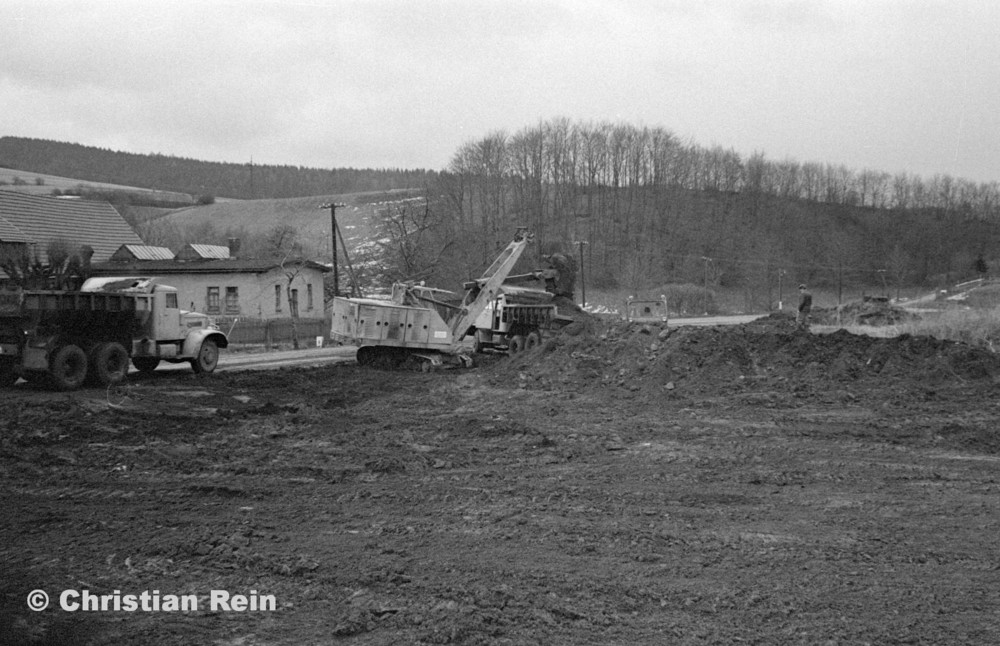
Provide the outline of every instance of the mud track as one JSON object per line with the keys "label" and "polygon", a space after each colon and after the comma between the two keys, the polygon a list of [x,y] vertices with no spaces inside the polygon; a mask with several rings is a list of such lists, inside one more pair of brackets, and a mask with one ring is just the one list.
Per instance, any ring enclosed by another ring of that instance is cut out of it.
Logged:
{"label": "mud track", "polygon": [[[1000,642],[1000,510],[997,361],[968,347],[918,339],[882,340],[804,335],[765,325],[677,332],[644,327],[575,328],[526,357],[439,373],[383,372],[351,366],[196,376],[181,372],[134,379],[121,388],[64,395],[19,387],[2,393],[0,475],[4,521],[0,535],[0,644],[733,644],[991,644]],[[199,609],[191,612],[68,612],[58,609],[58,593],[65,589],[200,596]],[[211,612],[204,601],[211,590],[274,595],[274,612]],[[29,612],[25,599],[33,589],[46,589],[54,603],[44,612]]]}

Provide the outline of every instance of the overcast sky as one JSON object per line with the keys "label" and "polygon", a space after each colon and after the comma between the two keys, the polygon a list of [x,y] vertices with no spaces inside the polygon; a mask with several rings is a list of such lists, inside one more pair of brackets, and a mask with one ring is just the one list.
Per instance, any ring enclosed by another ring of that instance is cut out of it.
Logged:
{"label": "overcast sky", "polygon": [[989,0],[660,0],[365,0],[30,1],[0,0],[0,134],[52,139],[139,153],[159,153],[209,160],[328,167],[390,167],[444,169],[459,146],[500,129],[511,133],[559,116],[578,123],[608,121],[665,128],[702,146],[722,145],[746,156],[758,150],[771,159],[791,159],[930,176],[939,172],[976,181],[1000,181],[1000,2]]}

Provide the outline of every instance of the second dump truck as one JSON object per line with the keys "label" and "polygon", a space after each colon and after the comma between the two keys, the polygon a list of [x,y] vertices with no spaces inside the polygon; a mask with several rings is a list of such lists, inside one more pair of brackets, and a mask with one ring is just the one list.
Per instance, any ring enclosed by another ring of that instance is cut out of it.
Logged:
{"label": "second dump truck", "polygon": [[178,309],[177,289],[140,278],[95,278],[85,282],[80,291],[0,289],[0,387],[12,386],[20,376],[30,382],[47,384],[61,390],[73,390],[87,383],[109,385],[122,381],[128,372],[130,362],[141,372],[153,372],[160,362],[189,362],[195,372],[212,372],[216,368],[220,348],[228,347],[228,339],[207,315]]}

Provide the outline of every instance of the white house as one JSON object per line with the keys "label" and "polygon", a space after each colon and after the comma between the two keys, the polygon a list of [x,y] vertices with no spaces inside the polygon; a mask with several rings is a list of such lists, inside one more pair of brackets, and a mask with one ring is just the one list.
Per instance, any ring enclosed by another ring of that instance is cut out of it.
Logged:
{"label": "white house", "polygon": [[278,319],[295,317],[301,319],[321,319],[325,317],[323,277],[330,269],[324,265],[308,260],[288,261],[245,259],[226,259],[181,261],[181,259],[99,263],[92,267],[93,276],[129,276],[149,278],[177,289],[180,306],[219,317],[224,322],[226,318]]}

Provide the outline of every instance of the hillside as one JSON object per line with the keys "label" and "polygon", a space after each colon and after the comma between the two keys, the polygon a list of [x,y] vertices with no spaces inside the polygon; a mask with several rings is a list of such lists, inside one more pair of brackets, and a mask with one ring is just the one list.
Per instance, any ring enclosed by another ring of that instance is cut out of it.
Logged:
{"label": "hillside", "polygon": [[[233,237],[241,241],[241,253],[247,256],[259,256],[279,236],[286,236],[286,244],[297,244],[304,256],[326,263],[331,261],[331,223],[330,210],[322,205],[341,204],[336,212],[338,225],[354,268],[360,271],[366,267],[369,282],[380,272],[381,254],[377,252],[375,240],[379,235],[377,223],[387,208],[408,202],[420,194],[416,191],[399,190],[388,192],[356,193],[269,200],[232,200],[171,210],[129,206],[120,209],[146,243],[176,249],[189,242],[226,245]],[[346,268],[344,257],[340,255],[342,266]]]}
{"label": "hillside", "polygon": [[139,154],[115,151],[72,143],[6,136],[0,138],[0,167],[19,169],[34,176],[40,173],[58,176],[78,178],[85,181],[117,184],[182,193],[197,197],[202,196],[259,199],[391,190],[422,187],[436,175],[433,171],[398,169],[322,169],[283,165],[211,162],[158,154]]}
{"label": "hillside", "polygon": [[[72,144],[0,137],[0,165],[17,160],[19,188],[43,189],[50,181],[38,173],[67,169],[57,176],[167,189],[182,186],[190,205],[180,210],[164,210],[115,192],[90,196],[113,202],[147,242],[175,248],[187,242],[225,243],[228,238],[241,238],[247,250],[267,244],[266,236],[289,227],[308,257],[330,258],[329,217],[318,206],[331,202],[348,204],[339,214],[351,250],[376,246],[393,250],[377,260],[390,277],[418,277],[441,287],[452,287],[480,274],[519,226],[533,231],[536,243],[525,255],[522,270],[541,266],[543,254],[559,252],[581,260],[588,287],[657,296],[666,284],[682,284],[739,295],[741,311],[764,311],[776,303],[780,291],[800,282],[838,294],[847,289],[943,285],[974,276],[1000,264],[1000,187],[943,176],[927,178],[812,163],[767,160],[761,153],[745,159],[731,151],[685,143],[666,130],[617,124],[576,124],[558,119],[508,135],[500,132],[461,146],[446,171],[315,169],[206,162],[156,155],[132,155]],[[418,209],[407,198],[428,196]]]}
{"label": "hillside", "polygon": [[0,188],[38,195],[96,193],[104,195],[127,194],[140,197],[152,202],[183,204],[193,204],[194,200],[189,194],[102,182],[88,181],[80,179],[10,168],[0,167]]}
{"label": "hillside", "polygon": [[773,161],[758,152],[748,158],[718,146],[707,148],[682,139],[663,128],[555,119],[511,133],[495,132],[462,145],[440,178],[444,228],[460,243],[454,246],[455,264],[484,258],[519,225],[534,231],[540,248],[583,258],[588,286],[657,295],[666,283],[692,283],[701,288],[742,292],[744,311],[761,311],[776,303],[779,288],[803,282],[835,290],[908,285],[942,285],[968,278],[1000,264],[1000,183],[978,183],[945,175],[922,178],[914,175],[790,160]]}

